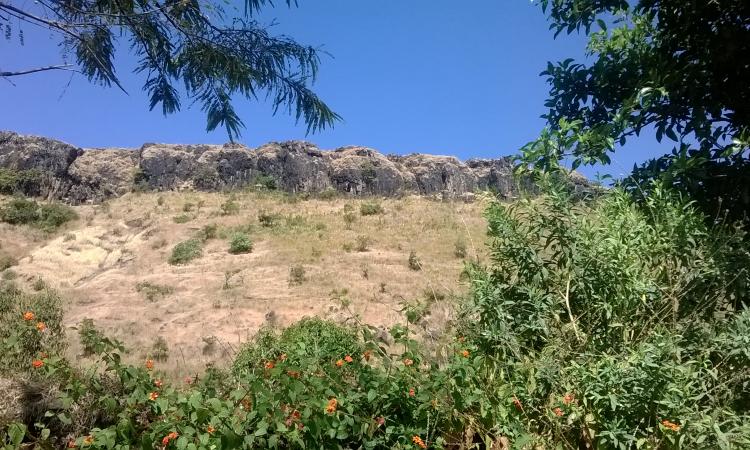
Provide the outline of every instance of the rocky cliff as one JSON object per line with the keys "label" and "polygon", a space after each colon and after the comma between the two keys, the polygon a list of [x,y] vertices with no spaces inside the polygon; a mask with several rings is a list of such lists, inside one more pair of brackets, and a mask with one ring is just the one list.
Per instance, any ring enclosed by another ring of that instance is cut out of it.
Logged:
{"label": "rocky cliff", "polygon": [[[164,190],[194,189],[203,190],[221,190],[239,188],[260,183],[295,193],[317,193],[334,190],[352,195],[379,195],[388,196],[410,193],[456,198],[469,195],[477,190],[492,189],[506,196],[515,196],[520,188],[512,174],[512,162],[509,157],[494,159],[473,159],[463,162],[453,157],[422,154],[401,155],[384,155],[371,148],[352,146],[323,151],[313,144],[301,141],[275,142],[252,149],[239,144],[207,145],[145,144],[139,149],[116,148],[86,149],[43,137],[19,135],[13,132],[0,132],[0,166],[6,173],[5,191],[9,190],[9,174],[23,173],[25,182],[12,187],[30,194],[62,199],[72,203],[96,202],[137,189]],[[35,177],[36,182],[27,182]]]}

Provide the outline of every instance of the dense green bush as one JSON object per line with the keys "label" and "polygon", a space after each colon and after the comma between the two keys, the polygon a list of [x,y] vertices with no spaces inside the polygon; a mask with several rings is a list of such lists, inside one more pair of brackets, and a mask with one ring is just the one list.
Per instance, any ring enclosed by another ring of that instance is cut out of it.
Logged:
{"label": "dense green bush", "polygon": [[487,212],[492,260],[490,268],[472,271],[474,294],[462,323],[484,353],[496,359],[495,370],[503,372],[525,412],[523,426],[544,448],[562,442],[566,447],[623,448],[742,448],[750,445],[750,413],[746,383],[750,376],[745,353],[734,346],[726,347],[729,329],[735,342],[748,342],[746,303],[750,261],[745,235],[732,226],[709,227],[689,203],[656,187],[645,205],[637,207],[624,193],[615,190],[587,204],[573,202],[567,193],[557,189],[540,198],[509,204],[494,203]]}
{"label": "dense green bush", "polygon": [[193,260],[202,256],[203,241],[199,239],[193,238],[179,243],[174,247],[168,261],[170,264],[175,265],[185,264]]}
{"label": "dense green bush", "polygon": [[253,247],[252,241],[248,235],[244,233],[237,233],[232,236],[230,242],[229,253],[233,254],[237,254],[248,253],[252,251]]}
{"label": "dense green bush", "polygon": [[42,172],[36,169],[24,170],[16,170],[5,168],[0,168],[0,194],[11,195],[19,194],[36,195],[40,192],[44,176]]}
{"label": "dense green bush", "polygon": [[7,223],[20,225],[25,224],[39,228],[45,231],[53,231],[68,222],[77,219],[78,217],[74,210],[65,205],[53,203],[48,203],[40,204],[33,200],[22,198],[14,198],[0,209],[0,220]]}
{"label": "dense green bush", "polygon": [[375,215],[384,213],[384,209],[379,203],[375,202],[366,202],[361,204],[360,209],[360,214],[363,216]]}

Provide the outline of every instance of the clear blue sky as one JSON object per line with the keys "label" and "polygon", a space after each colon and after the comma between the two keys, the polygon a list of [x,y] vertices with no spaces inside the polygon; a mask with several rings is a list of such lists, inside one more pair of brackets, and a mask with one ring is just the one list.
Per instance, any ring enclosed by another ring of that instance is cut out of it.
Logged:
{"label": "clear blue sky", "polygon": [[[307,139],[326,149],[347,145],[365,145],[387,153],[419,152],[454,155],[462,159],[515,154],[522,145],[534,138],[543,126],[544,100],[548,89],[540,74],[548,61],[583,56],[585,41],[581,36],[562,36],[555,40],[539,7],[526,0],[377,0],[300,0],[300,8],[278,7],[264,11],[259,20],[265,23],[277,18],[276,33],[290,35],[303,44],[321,45],[334,56],[324,59],[316,90],[345,120],[333,129],[305,137],[305,128],[284,115],[271,116],[270,105],[238,102],[238,110],[247,127],[240,141],[251,147],[270,141]],[[12,78],[14,85],[0,79],[0,129],[54,137],[84,147],[137,147],[146,142],[193,143],[224,143],[227,139],[222,131],[205,133],[205,119],[198,105],[165,118],[158,112],[148,112],[147,96],[141,91],[143,79],[130,73],[134,59],[124,45],[119,51],[118,72],[128,93],[89,84],[84,77],[64,72],[49,72]],[[0,65],[5,71],[61,63],[55,35],[25,25],[25,47],[18,46],[18,40],[0,40]],[[649,140],[641,140],[618,152],[608,172],[615,174],[627,172],[634,162],[669,150]]]}

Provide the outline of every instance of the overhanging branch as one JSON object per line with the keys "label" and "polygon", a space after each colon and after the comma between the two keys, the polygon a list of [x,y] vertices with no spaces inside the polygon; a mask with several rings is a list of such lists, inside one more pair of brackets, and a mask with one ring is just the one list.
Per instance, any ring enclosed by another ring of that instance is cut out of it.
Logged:
{"label": "overhanging branch", "polygon": [[13,72],[0,72],[0,77],[7,77],[23,75],[39,72],[53,70],[64,70],[68,71],[79,72],[70,68],[73,66],[69,64],[64,64],[62,65],[58,65],[48,66],[31,69],[21,71]]}

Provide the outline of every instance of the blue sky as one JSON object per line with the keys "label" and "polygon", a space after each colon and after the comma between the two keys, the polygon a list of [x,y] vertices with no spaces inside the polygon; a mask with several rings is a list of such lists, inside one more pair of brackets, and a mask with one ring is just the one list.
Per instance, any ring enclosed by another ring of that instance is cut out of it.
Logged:
{"label": "blue sky", "polygon": [[[365,145],[389,154],[419,152],[454,155],[462,159],[515,154],[521,146],[535,137],[543,126],[544,100],[548,91],[544,79],[539,76],[547,61],[583,57],[585,41],[581,36],[562,36],[555,40],[540,9],[528,0],[474,0],[467,2],[445,0],[300,0],[300,8],[279,7],[266,10],[258,19],[265,24],[277,18],[274,33],[290,35],[303,44],[320,45],[333,56],[324,58],[316,90],[344,120],[333,129],[305,137],[305,126],[284,115],[272,116],[270,105],[239,101],[238,110],[247,127],[240,141],[251,147],[270,141],[306,139],[328,149],[346,145]],[[130,73],[134,60],[124,45],[118,52],[117,70],[128,93],[93,85],[81,76],[63,72],[49,72],[12,78],[14,85],[0,79],[0,128],[61,139],[79,146],[137,147],[146,142],[195,143],[224,143],[227,139],[222,131],[205,133],[205,119],[197,105],[165,118],[158,111],[148,112],[147,96],[140,90],[144,79]],[[62,62],[53,34],[25,25],[25,46],[18,45],[18,40],[0,40],[1,69],[10,71]],[[634,163],[669,150],[643,138],[618,152],[606,172],[617,174],[628,172]],[[597,170],[584,170],[590,177]]]}

